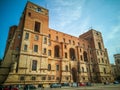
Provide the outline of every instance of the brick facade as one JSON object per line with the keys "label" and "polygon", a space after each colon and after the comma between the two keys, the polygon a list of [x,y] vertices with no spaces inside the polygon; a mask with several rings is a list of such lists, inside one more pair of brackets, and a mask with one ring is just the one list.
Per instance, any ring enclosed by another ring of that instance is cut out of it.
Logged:
{"label": "brick facade", "polygon": [[21,17],[20,22],[18,26],[12,26],[9,33],[8,40],[6,47],[6,50],[5,55],[0,67],[0,83],[9,84],[35,84],[37,85],[43,83],[47,84],[52,83],[60,83],[69,82],[67,83],[76,82],[102,82],[109,81],[109,82],[113,81],[109,60],[106,48],[104,48],[104,45],[101,33],[97,31],[92,29],[85,33],[77,37],[51,29],[48,27],[49,19],[48,10],[44,8],[30,2],[28,2],[25,8]]}

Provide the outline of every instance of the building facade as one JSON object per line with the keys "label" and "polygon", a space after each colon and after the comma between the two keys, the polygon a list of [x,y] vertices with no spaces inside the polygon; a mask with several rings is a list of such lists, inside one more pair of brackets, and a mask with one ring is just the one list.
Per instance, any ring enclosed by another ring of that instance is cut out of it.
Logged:
{"label": "building facade", "polygon": [[116,68],[117,71],[116,76],[118,77],[119,76],[120,78],[120,54],[115,54],[114,57]]}
{"label": "building facade", "polygon": [[111,64],[112,71],[111,69],[111,71],[115,81],[117,78],[117,74],[118,72],[115,64]]}
{"label": "building facade", "polygon": [[10,29],[9,33],[5,52],[4,56],[4,60],[1,62],[0,69],[0,83],[3,84],[34,84],[38,85],[39,84],[61,83],[68,82],[66,83],[79,82],[94,82],[99,83],[109,81],[109,82],[113,81],[112,73],[111,72],[111,68],[107,52],[107,50],[104,46],[104,44],[101,33],[98,31],[92,29],[85,33],[77,37],[60,32],[49,28],[49,11],[46,9],[30,2],[27,2],[27,3],[20,19],[19,25],[17,26],[11,26]]}

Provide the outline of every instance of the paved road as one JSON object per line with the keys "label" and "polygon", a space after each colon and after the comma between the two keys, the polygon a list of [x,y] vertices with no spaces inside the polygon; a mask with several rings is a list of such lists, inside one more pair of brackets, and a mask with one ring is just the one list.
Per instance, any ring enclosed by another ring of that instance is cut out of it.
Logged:
{"label": "paved road", "polygon": [[118,85],[102,85],[98,86],[100,85],[97,86],[85,87],[69,87],[55,88],[47,88],[41,89],[39,88],[35,90],[120,90],[120,84]]}

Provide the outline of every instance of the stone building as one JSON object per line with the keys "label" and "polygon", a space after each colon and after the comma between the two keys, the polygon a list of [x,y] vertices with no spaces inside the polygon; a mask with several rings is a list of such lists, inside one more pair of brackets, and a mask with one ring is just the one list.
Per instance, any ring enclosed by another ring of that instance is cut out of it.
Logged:
{"label": "stone building", "polygon": [[116,76],[118,77],[119,76],[120,78],[120,54],[115,54],[114,57],[116,68],[117,71]]}
{"label": "stone building", "polygon": [[43,83],[47,84],[52,83],[60,83],[69,82],[67,83],[76,82],[103,82],[107,81],[111,82],[113,79],[111,72],[111,68],[106,48],[105,49],[104,44],[102,36],[100,32],[92,29],[85,33],[77,37],[61,32],[54,30],[49,28],[49,14],[48,10],[42,7],[28,1],[20,19],[18,26],[11,26],[9,32],[6,48],[4,56],[4,59],[1,63],[0,68],[0,83],[7,84],[35,84],[37,85]]}
{"label": "stone building", "polygon": [[117,78],[117,69],[115,64],[111,64],[111,68],[113,68],[111,70],[114,80]]}

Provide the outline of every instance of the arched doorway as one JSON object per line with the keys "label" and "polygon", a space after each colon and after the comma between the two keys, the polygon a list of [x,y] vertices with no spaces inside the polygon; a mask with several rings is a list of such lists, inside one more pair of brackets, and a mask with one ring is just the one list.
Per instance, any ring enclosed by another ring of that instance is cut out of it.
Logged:
{"label": "arched doorway", "polygon": [[72,76],[73,82],[77,82],[77,72],[76,68],[72,68]]}

